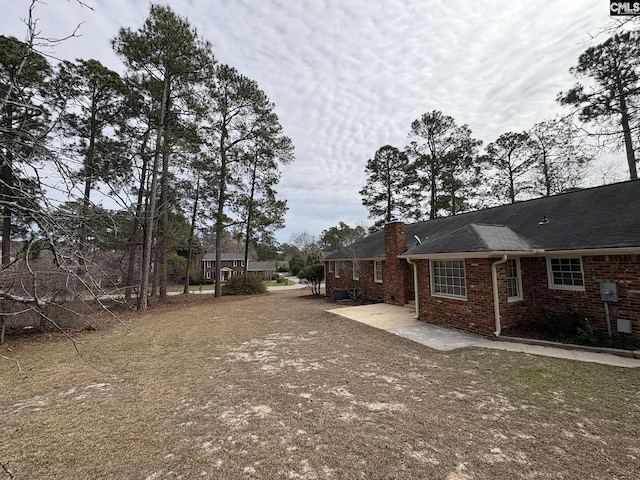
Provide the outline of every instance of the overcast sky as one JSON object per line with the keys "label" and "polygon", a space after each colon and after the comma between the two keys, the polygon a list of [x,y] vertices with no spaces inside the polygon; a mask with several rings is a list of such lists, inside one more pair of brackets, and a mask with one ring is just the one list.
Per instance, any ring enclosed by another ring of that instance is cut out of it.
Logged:
{"label": "overcast sky", "polygon": [[[593,44],[590,38],[610,23],[607,0],[240,0],[172,0],[167,3],[179,14],[187,17],[204,38],[212,42],[218,62],[229,64],[256,81],[274,103],[283,128],[295,145],[295,162],[285,168],[278,190],[280,197],[288,201],[287,227],[276,235],[279,241],[288,242],[292,233],[306,231],[314,235],[343,221],[353,226],[371,223],[357,193],[365,183],[364,167],[368,159],[384,144],[405,147],[411,122],[423,114],[437,109],[470,127],[475,137],[487,144],[505,132],[529,129],[534,123],[552,118],[563,110],[554,100],[559,91],[569,89],[575,81],[568,71],[583,50]],[[50,37],[67,35],[80,22],[79,37],[62,42],[55,52],[60,59],[94,58],[123,74],[122,64],[112,51],[109,43],[121,27],[140,28],[148,14],[149,3],[141,0],[83,0],[95,10],[80,7],[72,0],[50,0],[35,7],[40,32]],[[1,0],[0,33],[24,38],[28,0]]]}

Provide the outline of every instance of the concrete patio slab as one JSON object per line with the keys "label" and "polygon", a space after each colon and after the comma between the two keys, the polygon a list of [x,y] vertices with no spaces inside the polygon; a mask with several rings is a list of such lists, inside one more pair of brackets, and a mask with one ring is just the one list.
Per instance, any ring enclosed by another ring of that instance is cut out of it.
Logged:
{"label": "concrete patio slab", "polygon": [[415,312],[408,308],[401,307],[383,303],[333,309],[328,311],[374,327],[386,330],[395,329],[402,327],[417,326],[423,324],[414,319]]}
{"label": "concrete patio slab", "polygon": [[573,349],[568,349],[487,339],[480,336],[438,326],[415,320],[415,312],[408,308],[381,303],[377,304],[331,309],[326,311],[390,332],[437,350],[446,351],[461,348],[475,347],[486,348],[580,361],[598,363],[627,368],[640,368],[640,360],[604,353],[598,353]]}

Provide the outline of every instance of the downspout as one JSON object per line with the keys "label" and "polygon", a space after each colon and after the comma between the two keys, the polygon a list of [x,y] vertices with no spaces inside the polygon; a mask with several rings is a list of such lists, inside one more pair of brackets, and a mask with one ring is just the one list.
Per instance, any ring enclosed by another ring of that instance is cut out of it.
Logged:
{"label": "downspout", "polygon": [[501,259],[491,264],[493,297],[494,309],[495,326],[496,328],[493,334],[497,337],[501,335],[501,323],[500,316],[499,297],[497,277],[497,267],[498,265],[506,263],[507,259],[506,253]]}
{"label": "downspout", "polygon": [[419,317],[419,298],[418,283],[418,279],[417,264],[412,261],[411,259],[407,258],[407,262],[413,266],[414,278],[414,296],[415,310],[415,314],[414,318],[417,320]]}

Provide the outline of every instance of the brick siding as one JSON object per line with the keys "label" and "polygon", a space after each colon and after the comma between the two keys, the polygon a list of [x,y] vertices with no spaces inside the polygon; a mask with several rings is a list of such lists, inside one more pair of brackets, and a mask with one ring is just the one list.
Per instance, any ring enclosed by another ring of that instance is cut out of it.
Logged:
{"label": "brick siding", "polygon": [[[548,286],[546,257],[528,257],[519,259],[522,284],[522,300],[509,302],[506,284],[506,264],[501,264],[496,267],[502,331],[531,322],[536,308],[541,306],[561,308],[571,307],[584,313],[595,329],[607,333],[607,328],[604,304],[600,297],[600,281],[613,281],[617,283],[620,302],[609,304],[612,331],[615,336],[617,318],[633,321],[633,336],[640,339],[640,254],[625,255],[583,256],[582,261],[585,287],[584,291],[575,291],[552,289]],[[466,331],[493,338],[495,329],[491,265],[501,257],[484,259],[464,259],[467,293],[466,299],[462,299],[431,295],[429,260],[416,260],[419,292],[419,319],[426,322]],[[413,267],[406,260],[397,258],[407,248],[404,224],[400,222],[393,222],[385,225],[384,238],[386,255],[383,264],[383,283],[374,283],[374,262],[370,260],[359,260],[361,273],[358,281],[352,280],[352,261],[338,261],[333,264],[340,267],[340,278],[335,278],[335,267],[332,273],[326,267],[326,295],[332,298],[335,288],[358,289],[361,300],[371,302],[383,302],[396,305],[404,305],[414,299]]]}
{"label": "brick siding", "polygon": [[465,270],[467,293],[467,299],[450,298],[432,295],[431,288],[429,260],[419,260],[415,262],[418,266],[419,300],[419,320],[434,324],[466,331],[489,337],[493,336],[495,325],[493,310],[491,267],[492,260],[486,259],[466,259],[465,264]]}
{"label": "brick siding", "polygon": [[397,258],[397,256],[403,253],[407,250],[406,236],[404,223],[400,222],[392,222],[385,225],[384,231],[385,253],[385,259],[383,267],[384,301],[386,303],[403,306],[414,299],[414,289],[412,269],[406,260]]}
{"label": "brick siding", "polygon": [[[523,259],[523,289],[526,295],[525,299],[529,310],[536,306],[553,306],[566,308],[570,307],[583,312],[596,330],[607,333],[607,327],[604,303],[600,296],[600,281],[612,281],[617,283],[620,302],[609,304],[609,308],[613,334],[617,334],[615,321],[619,318],[634,321],[633,336],[640,339],[640,255],[629,255],[582,256],[582,264],[585,287],[584,291],[568,291],[548,288],[546,262],[545,258],[535,258]],[[525,275],[525,259],[528,271]]]}
{"label": "brick siding", "polygon": [[[531,321],[535,307],[542,306],[561,308],[571,307],[584,312],[596,330],[607,333],[607,326],[604,305],[600,297],[599,281],[615,281],[618,285],[620,301],[609,305],[613,334],[616,335],[616,318],[634,321],[633,336],[640,339],[640,255],[610,256],[582,257],[585,291],[572,291],[552,289],[548,287],[546,259],[542,257],[520,259],[521,268],[523,297],[522,301],[509,302],[507,297],[505,264],[497,265],[497,275],[502,329],[505,330]],[[467,300],[435,296],[431,295],[429,260],[417,260],[419,281],[419,319],[426,322],[479,334],[488,337],[494,337],[495,325],[492,288],[491,265],[500,258],[465,260]]]}
{"label": "brick siding", "polygon": [[[382,302],[384,293],[384,283],[375,283],[374,276],[374,261],[370,260],[356,260],[360,270],[359,280],[353,280],[353,261],[346,261],[332,261],[332,269],[329,268],[329,262],[325,262],[325,293],[327,297],[333,298],[335,289],[356,289],[359,294],[359,299],[366,302]],[[335,270],[337,264],[340,271],[339,279],[335,277]]]}

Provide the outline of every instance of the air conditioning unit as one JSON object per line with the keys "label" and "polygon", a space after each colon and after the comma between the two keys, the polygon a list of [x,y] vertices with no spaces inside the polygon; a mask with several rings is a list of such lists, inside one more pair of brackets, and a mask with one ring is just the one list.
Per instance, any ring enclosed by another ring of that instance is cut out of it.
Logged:
{"label": "air conditioning unit", "polygon": [[632,320],[620,319],[618,317],[617,322],[617,331],[621,333],[623,333],[632,334],[633,324]]}

